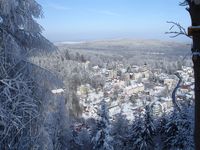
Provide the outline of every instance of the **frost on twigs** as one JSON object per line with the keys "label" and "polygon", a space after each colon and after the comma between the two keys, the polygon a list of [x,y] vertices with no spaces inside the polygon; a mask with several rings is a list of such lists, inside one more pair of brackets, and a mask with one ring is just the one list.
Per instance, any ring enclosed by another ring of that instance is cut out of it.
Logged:
{"label": "frost on twigs", "polygon": [[[33,130],[32,131],[31,128],[32,123],[39,117],[38,108],[38,102],[33,96],[31,84],[31,81],[30,81],[26,79],[20,74],[19,75],[13,78],[5,78],[0,80],[0,100],[1,98],[0,105],[0,138],[0,149],[5,147],[10,146],[10,148],[14,148],[18,145],[16,145],[17,142],[19,146],[20,144],[19,137],[24,138],[30,134],[34,135],[35,137]],[[35,129],[34,130],[37,130],[37,128]]]}
{"label": "frost on twigs", "polygon": [[[45,140],[42,139],[42,133],[49,135],[50,133],[46,131],[41,131],[44,127],[44,118],[46,117],[49,110],[47,102],[52,99],[48,93],[48,89],[45,88],[45,85],[49,85],[52,83],[46,81],[46,74],[36,74],[38,70],[44,70],[41,68],[35,69],[39,67],[26,61],[31,52],[35,53],[42,50],[51,51],[56,49],[54,45],[41,35],[42,27],[34,20],[42,16],[42,10],[40,5],[34,0],[0,0],[0,150],[6,149],[45,149],[40,146],[44,144]],[[50,140],[45,143],[52,143],[50,141],[53,137],[45,138]],[[57,124],[58,120],[54,122]],[[51,111],[54,111],[53,107]],[[61,99],[58,95],[58,98]],[[49,149],[51,148],[44,148]]]}
{"label": "frost on twigs", "polygon": [[[171,36],[169,37],[173,38],[177,37],[181,35],[183,35],[187,37],[191,38],[188,34],[185,28],[178,23],[176,22],[170,21],[166,22],[172,25],[167,33],[166,31],[165,34],[170,34]],[[173,29],[176,28],[175,30]]]}

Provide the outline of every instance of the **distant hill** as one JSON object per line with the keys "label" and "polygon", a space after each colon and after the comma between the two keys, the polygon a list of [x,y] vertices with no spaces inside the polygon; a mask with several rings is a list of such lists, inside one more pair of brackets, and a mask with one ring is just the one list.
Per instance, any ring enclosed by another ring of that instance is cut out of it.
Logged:
{"label": "distant hill", "polygon": [[117,57],[123,57],[128,60],[135,60],[139,61],[140,59],[144,60],[145,59],[148,61],[160,61],[164,60],[171,61],[175,61],[179,59],[183,58],[188,55],[189,56],[191,49],[190,51],[191,46],[187,43],[183,43],[167,41],[155,40],[135,40],[124,39],[120,40],[107,40],[101,41],[85,42],[69,44],[67,43],[61,43],[57,46],[62,50],[63,49],[69,49],[70,51],[84,53],[88,53],[105,55]]}

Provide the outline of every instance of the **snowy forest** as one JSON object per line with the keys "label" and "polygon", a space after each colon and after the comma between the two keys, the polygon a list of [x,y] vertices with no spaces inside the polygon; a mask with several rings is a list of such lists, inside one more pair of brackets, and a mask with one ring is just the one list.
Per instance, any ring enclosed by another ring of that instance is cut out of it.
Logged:
{"label": "snowy forest", "polygon": [[[43,13],[41,5],[35,0],[0,0],[0,119],[0,150],[119,150],[194,150],[194,80],[190,57],[187,54],[190,46],[182,44],[153,41],[118,41],[71,44],[61,43],[53,44],[42,35],[43,27],[37,23],[37,19],[43,17]],[[179,49],[174,56],[171,52],[170,49]],[[146,52],[152,53],[149,59],[146,53]],[[133,47],[136,42],[139,46]],[[168,58],[163,60],[163,55]],[[150,46],[155,46],[150,50]],[[154,42],[159,43],[157,46]],[[127,49],[126,53],[123,49]],[[155,59],[159,61],[154,62]]]}

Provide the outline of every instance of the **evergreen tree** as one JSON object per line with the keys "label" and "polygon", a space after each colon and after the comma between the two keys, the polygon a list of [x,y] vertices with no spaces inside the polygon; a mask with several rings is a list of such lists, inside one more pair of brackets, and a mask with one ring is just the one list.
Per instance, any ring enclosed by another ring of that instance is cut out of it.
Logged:
{"label": "evergreen tree", "polygon": [[127,136],[129,132],[128,131],[128,127],[129,125],[125,115],[122,115],[122,111],[118,116],[117,115],[114,124],[113,122],[112,129],[112,136],[114,139],[114,149],[118,150],[118,149],[120,150],[127,149],[129,145],[128,144],[129,140],[128,142],[128,138]]}
{"label": "evergreen tree", "polygon": [[72,135],[71,138],[73,139],[70,140],[69,149],[74,150],[76,150],[81,149],[81,145],[79,139],[78,140],[78,135],[77,130],[76,132],[73,128],[71,135]]}
{"label": "evergreen tree", "polygon": [[146,150],[153,149],[155,146],[153,139],[155,134],[155,129],[149,106],[146,106],[145,111],[145,112],[144,116],[140,115],[138,116],[134,122],[133,126],[131,130],[132,134],[132,145],[133,149],[137,149]]}
{"label": "evergreen tree", "polygon": [[65,59],[68,60],[72,59],[70,57],[69,50],[67,49],[66,48],[65,52],[64,56],[65,54]]}
{"label": "evergreen tree", "polygon": [[93,146],[91,142],[91,134],[89,130],[87,129],[83,129],[78,133],[78,137],[77,137],[79,142],[80,148],[80,150],[83,150],[88,149],[88,150],[92,149],[92,145]]}
{"label": "evergreen tree", "polygon": [[36,77],[32,74],[37,66],[27,61],[27,57],[29,56],[32,51],[40,51],[44,49],[49,50],[56,49],[53,45],[41,35],[42,28],[34,19],[42,16],[42,9],[40,5],[34,0],[1,0],[0,3],[0,92],[0,122],[1,126],[0,131],[0,149],[36,149],[39,147],[38,143],[40,142],[38,139],[41,128],[42,121],[38,118],[42,118],[43,112],[41,104],[41,97],[39,98],[40,93],[36,93],[39,91],[38,86],[36,82]]}
{"label": "evergreen tree", "polygon": [[179,149],[183,150],[194,149],[193,133],[194,123],[193,113],[191,108],[188,108],[184,110],[185,111],[180,113],[178,112],[173,112],[171,115],[171,117],[165,127],[164,138],[164,149]]}
{"label": "evergreen tree", "polygon": [[105,100],[104,99],[101,103],[101,108],[99,112],[99,120],[97,120],[97,132],[95,136],[92,140],[93,144],[94,144],[93,149],[98,150],[113,150],[112,143],[113,140],[110,134],[110,128],[109,117],[107,108]]}

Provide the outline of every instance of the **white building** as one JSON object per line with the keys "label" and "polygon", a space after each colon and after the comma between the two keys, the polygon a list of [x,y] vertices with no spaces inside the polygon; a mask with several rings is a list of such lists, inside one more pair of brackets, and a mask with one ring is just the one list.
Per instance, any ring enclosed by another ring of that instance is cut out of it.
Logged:
{"label": "white building", "polygon": [[129,86],[125,88],[125,93],[128,95],[136,94],[140,92],[143,92],[145,88],[143,84],[141,82],[140,84],[136,84]]}

